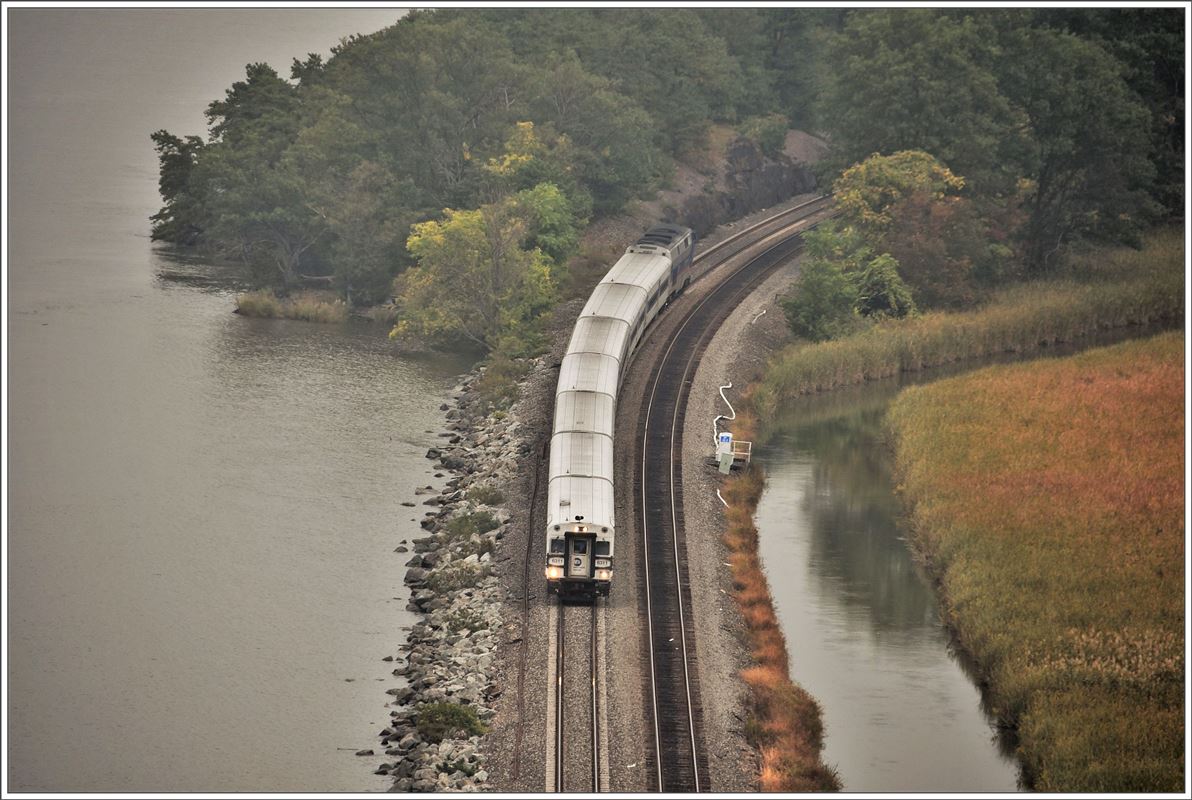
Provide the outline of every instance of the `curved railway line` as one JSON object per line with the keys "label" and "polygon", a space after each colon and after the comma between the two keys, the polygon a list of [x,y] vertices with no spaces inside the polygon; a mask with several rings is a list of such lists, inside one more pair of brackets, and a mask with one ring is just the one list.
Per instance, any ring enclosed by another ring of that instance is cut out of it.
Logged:
{"label": "curved railway line", "polygon": [[645,399],[640,434],[639,502],[635,511],[643,554],[639,567],[646,604],[650,677],[649,712],[654,739],[651,752],[655,788],[662,792],[698,792],[709,788],[707,758],[702,742],[696,660],[690,614],[691,600],[687,575],[685,531],[683,517],[681,462],[683,424],[687,395],[699,359],[718,326],[745,297],[777,266],[802,248],[798,235],[782,239],[745,263],[711,291],[683,318],[655,369],[649,396]]}
{"label": "curved railway line", "polygon": [[[641,488],[625,510],[634,523],[642,551],[635,568],[623,570],[622,581],[635,571],[646,622],[643,659],[648,667],[646,698],[648,788],[664,792],[697,792],[712,789],[700,723],[700,707],[687,567],[682,505],[681,453],[684,412],[689,387],[700,357],[716,330],[738,304],[779,265],[801,249],[801,234],[832,214],[830,196],[821,196],[770,216],[707,248],[694,259],[697,279],[733,261],[723,277],[675,323],[662,316],[653,334],[667,332],[661,356],[654,363],[641,365],[653,375],[638,420],[635,484]],[[610,790],[606,750],[610,734],[603,724],[602,605],[572,606],[551,599],[546,709],[547,731],[544,790],[556,792],[598,792]],[[518,726],[513,764],[515,781],[522,771],[523,731],[526,725],[525,681],[531,598],[542,594],[530,590],[542,560],[541,523],[548,440],[536,447],[522,603],[522,639],[518,672]],[[575,742],[581,719],[587,742]]]}

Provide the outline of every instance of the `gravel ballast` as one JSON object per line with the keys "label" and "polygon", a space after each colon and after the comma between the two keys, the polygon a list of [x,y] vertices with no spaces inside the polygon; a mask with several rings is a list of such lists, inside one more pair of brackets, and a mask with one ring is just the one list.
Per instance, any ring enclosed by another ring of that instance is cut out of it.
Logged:
{"label": "gravel ballast", "polygon": [[[444,408],[447,423],[442,444],[426,454],[452,476],[440,492],[430,489],[409,501],[426,512],[421,524],[428,535],[408,543],[406,582],[412,590],[410,609],[421,615],[394,659],[394,673],[407,684],[390,690],[390,724],[379,736],[389,760],[376,771],[394,777],[394,791],[545,791],[548,610],[550,601],[541,571],[544,509],[530,519],[537,454],[550,435],[558,364],[583,300],[571,300],[557,310],[550,332],[552,352],[530,361],[514,406],[490,415],[475,390],[484,368],[474,370],[455,388],[453,403]],[[756,755],[744,738],[746,688],[737,674],[748,662],[743,627],[729,594],[731,582],[720,536],[724,519],[715,492],[716,472],[704,463],[712,448],[711,417],[726,412],[716,387],[731,380],[739,388],[758,371],[766,351],[786,329],[772,298],[792,280],[789,268],[770,278],[743,303],[711,341],[692,386],[684,439],[684,499],[706,747],[711,764],[711,791],[734,792],[756,790]],[[635,476],[630,456],[651,361],[666,332],[713,282],[701,279],[664,315],[627,372],[617,419],[616,470],[619,569],[611,596],[604,602],[605,686],[611,730],[606,754],[611,792],[639,792],[651,789],[646,770],[645,634],[635,583],[637,555],[628,500]],[[419,729],[419,715],[442,702],[467,707],[489,730],[481,736],[452,730],[439,742]],[[700,245],[704,248],[755,221],[809,198],[805,195],[711,231]],[[468,496],[476,485],[493,487],[505,496],[499,505],[483,505]],[[458,521],[478,517],[497,523],[489,530],[473,531]]]}

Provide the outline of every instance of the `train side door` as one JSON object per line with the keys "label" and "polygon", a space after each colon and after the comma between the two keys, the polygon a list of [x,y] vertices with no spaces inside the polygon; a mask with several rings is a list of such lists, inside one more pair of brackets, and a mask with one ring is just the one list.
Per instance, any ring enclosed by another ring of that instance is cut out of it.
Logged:
{"label": "train side door", "polygon": [[567,538],[567,576],[573,578],[584,578],[589,579],[593,576],[592,567],[592,562],[594,543],[594,537],[582,536],[572,536]]}

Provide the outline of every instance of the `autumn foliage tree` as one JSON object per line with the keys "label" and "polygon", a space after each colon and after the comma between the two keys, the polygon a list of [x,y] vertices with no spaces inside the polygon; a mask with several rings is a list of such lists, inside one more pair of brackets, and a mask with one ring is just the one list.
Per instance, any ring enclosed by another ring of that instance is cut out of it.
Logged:
{"label": "autumn foliage tree", "polygon": [[487,349],[498,349],[511,355],[531,345],[536,334],[535,322],[553,301],[555,284],[551,274],[551,260],[537,247],[527,245],[534,222],[532,206],[516,195],[474,210],[445,209],[443,219],[415,224],[406,245],[417,263],[397,279],[399,319],[390,335],[395,338],[411,335],[446,343],[463,341]]}

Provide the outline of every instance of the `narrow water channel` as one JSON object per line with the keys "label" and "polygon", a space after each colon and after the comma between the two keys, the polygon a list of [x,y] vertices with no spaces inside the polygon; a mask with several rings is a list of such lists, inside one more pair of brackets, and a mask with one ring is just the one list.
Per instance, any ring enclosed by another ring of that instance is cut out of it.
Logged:
{"label": "narrow water channel", "polygon": [[1106,331],[1073,343],[1022,354],[1006,353],[802,399],[789,405],[772,424],[765,444],[754,448],[754,457],[766,470],[767,482],[756,513],[760,553],[790,653],[792,677],[821,703],[825,727],[825,761],[837,769],[846,792],[1006,792],[1019,790],[1019,767],[1010,741],[995,728],[970,672],[942,624],[933,588],[911,557],[893,477],[892,457],[881,423],[891,401],[902,388],[993,365],[1035,358],[1055,358],[1158,333],[1164,326],[1133,326]]}
{"label": "narrow water channel", "polygon": [[913,562],[899,525],[900,507],[892,482],[892,459],[882,439],[881,419],[898,386],[892,383],[837,393],[791,406],[764,447],[754,451],[767,472],[767,486],[757,510],[760,549],[791,656],[791,675],[821,703],[826,731],[825,760],[838,770],[845,792],[1004,792],[1017,790],[1018,767],[1009,746],[1001,741],[983,708],[980,693],[950,645],[931,586]]}

